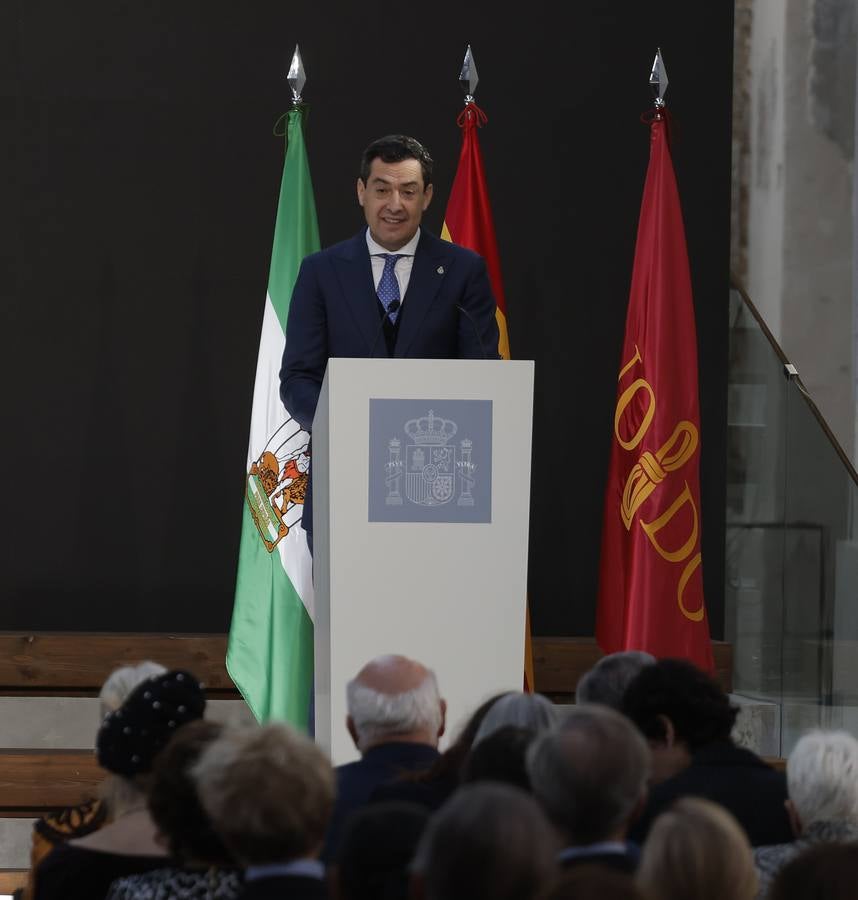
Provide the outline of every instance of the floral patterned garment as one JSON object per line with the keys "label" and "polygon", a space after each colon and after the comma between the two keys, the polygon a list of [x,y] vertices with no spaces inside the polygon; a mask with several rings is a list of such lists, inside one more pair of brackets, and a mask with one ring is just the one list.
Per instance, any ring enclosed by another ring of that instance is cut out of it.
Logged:
{"label": "floral patterned garment", "polygon": [[244,889],[240,873],[231,869],[212,868],[206,871],[174,868],[165,868],[117,879],[112,885],[105,900],[235,900]]}

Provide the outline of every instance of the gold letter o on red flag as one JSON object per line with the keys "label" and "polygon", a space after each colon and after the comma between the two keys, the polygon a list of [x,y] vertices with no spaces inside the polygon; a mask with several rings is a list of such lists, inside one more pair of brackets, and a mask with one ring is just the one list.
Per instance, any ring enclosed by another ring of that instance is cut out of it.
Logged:
{"label": "gold letter o on red flag", "polygon": [[[615,435],[620,445],[627,450],[633,450],[643,438],[650,425],[655,413],[655,397],[652,387],[645,379],[640,378],[636,380],[623,392],[618,401],[615,416]],[[619,432],[620,419],[636,393],[643,387],[649,394],[649,403],[638,430],[629,441],[624,441]]]}

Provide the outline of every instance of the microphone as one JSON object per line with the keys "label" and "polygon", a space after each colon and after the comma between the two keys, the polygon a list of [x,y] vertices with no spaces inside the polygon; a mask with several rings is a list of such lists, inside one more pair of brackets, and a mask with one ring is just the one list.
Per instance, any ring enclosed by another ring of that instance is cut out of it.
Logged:
{"label": "microphone", "polygon": [[480,348],[483,354],[483,359],[485,360],[489,359],[486,349],[481,337],[476,323],[472,315],[461,305],[457,305],[456,309],[466,317],[470,323],[478,340]]}
{"label": "microphone", "polygon": [[374,358],[374,352],[383,330],[384,325],[388,320],[390,316],[398,311],[401,305],[401,301],[398,299],[393,299],[381,319],[370,351],[369,358]]}

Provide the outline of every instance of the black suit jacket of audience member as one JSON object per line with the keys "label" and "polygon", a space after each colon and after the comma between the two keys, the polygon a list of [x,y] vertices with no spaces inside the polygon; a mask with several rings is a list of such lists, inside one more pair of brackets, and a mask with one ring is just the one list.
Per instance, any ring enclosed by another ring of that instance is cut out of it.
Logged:
{"label": "black suit jacket of audience member", "polygon": [[294,875],[281,875],[249,881],[240,895],[240,900],[328,900],[329,894],[325,880],[310,877]]}
{"label": "black suit jacket of audience member", "polygon": [[321,859],[327,864],[335,860],[344,825],[350,814],[369,803],[376,789],[401,775],[428,769],[439,756],[438,751],[430,745],[404,742],[393,742],[378,745],[368,750],[360,760],[337,767],[337,797]]}
{"label": "black suit jacket of audience member", "polygon": [[787,796],[785,775],[773,769],[751,751],[736,746],[729,741],[718,741],[700,748],[693,754],[690,766],[676,775],[653,787],[643,815],[631,830],[630,839],[642,844],[655,817],[682,796],[704,797],[718,803],[732,813],[746,832],[753,847],[793,841],[793,834],[784,804]]}
{"label": "black suit jacket of audience member", "polygon": [[167,857],[157,857],[103,852],[71,844],[58,844],[38,865],[35,875],[35,900],[100,900],[106,896],[112,882],[117,878],[175,865],[175,861]]}
{"label": "black suit jacket of audience member", "polygon": [[460,785],[459,775],[454,770],[426,779],[417,780],[409,779],[393,780],[376,788],[371,795],[371,802],[392,802],[413,804],[422,807],[431,813],[437,811],[450,797]]}

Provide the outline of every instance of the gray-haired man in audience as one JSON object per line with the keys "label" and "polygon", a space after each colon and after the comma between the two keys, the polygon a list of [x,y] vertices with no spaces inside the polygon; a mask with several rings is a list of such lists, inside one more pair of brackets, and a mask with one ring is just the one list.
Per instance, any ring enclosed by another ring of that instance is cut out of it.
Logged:
{"label": "gray-haired man in audience", "polygon": [[618,871],[631,873],[637,868],[639,849],[626,841],[628,828],[645,804],[650,765],[650,753],[645,741],[631,722],[615,711],[599,704],[574,708],[559,728],[538,738],[528,752],[528,771],[534,793],[565,845],[559,856],[560,865],[569,867],[584,863],[596,864]]}
{"label": "gray-haired man in audience", "polygon": [[603,657],[579,679],[576,688],[576,700],[577,704],[598,703],[620,710],[623,696],[627,687],[645,666],[653,664],[656,660],[654,656],[646,652],[633,650],[613,653]]}
{"label": "gray-haired man in audience", "polygon": [[375,789],[405,772],[428,769],[438,757],[437,745],[445,727],[446,703],[440,696],[435,674],[420,663],[402,656],[390,655],[378,657],[366,664],[347,686],[347,728],[362,756],[361,760],[337,767],[337,800],[322,858],[328,862],[334,859],[339,843],[342,828],[348,816],[369,801]]}

